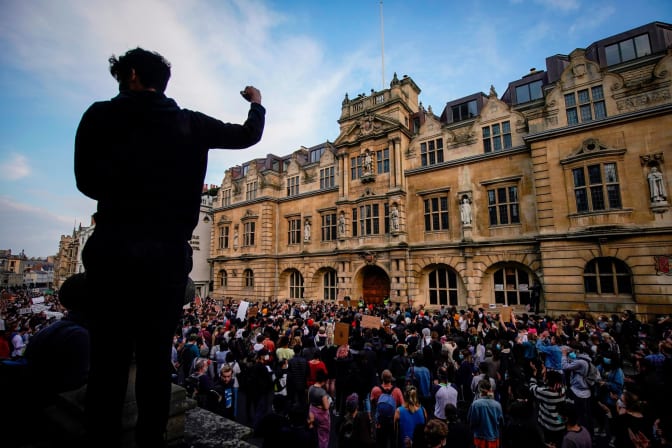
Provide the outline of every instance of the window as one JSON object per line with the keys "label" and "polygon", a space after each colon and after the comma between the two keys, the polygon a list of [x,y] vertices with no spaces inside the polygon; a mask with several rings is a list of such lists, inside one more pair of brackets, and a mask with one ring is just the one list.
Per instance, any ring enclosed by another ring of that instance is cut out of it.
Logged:
{"label": "window", "polygon": [[457,122],[475,117],[478,115],[477,104],[476,100],[471,101],[452,106],[452,112],[453,122]]}
{"label": "window", "polygon": [[230,227],[228,226],[220,226],[219,228],[218,247],[220,249],[228,249],[229,247],[229,233]]}
{"label": "window", "polygon": [[538,80],[533,82],[516,87],[516,96],[517,104],[519,104],[539,99],[543,97],[542,88],[542,80]]}
{"label": "window", "polygon": [[246,184],[246,200],[251,200],[256,199],[257,195],[257,183],[255,180],[254,182],[250,182]]}
{"label": "window", "polygon": [[298,194],[299,192],[299,176],[292,176],[294,177],[289,177],[287,180],[287,196],[293,196]]}
{"label": "window", "polygon": [[243,246],[254,246],[255,242],[255,222],[246,222],[244,225],[243,242]]}
{"label": "window", "polygon": [[245,287],[254,287],[254,274],[252,270],[250,269],[245,269],[243,273]]}
{"label": "window", "polygon": [[243,170],[242,175],[245,176],[248,174],[249,170],[249,163],[247,163],[243,165]]}
{"label": "window", "polygon": [[651,48],[648,34],[643,34],[605,47],[605,53],[607,65],[613,65],[645,56],[651,54]]}
{"label": "window", "polygon": [[491,226],[511,224],[516,224],[520,222],[518,196],[516,186],[509,186],[488,190],[488,207],[490,224]]}
{"label": "window", "polygon": [[337,238],[337,224],[336,213],[330,213],[321,215],[321,241],[335,241]]}
{"label": "window", "polygon": [[335,167],[329,167],[320,170],[320,189],[330,188],[335,186]]}
{"label": "window", "polygon": [[289,293],[291,299],[302,299],[304,296],[304,283],[302,275],[297,271],[295,270],[291,272],[290,277]]}
{"label": "window", "polygon": [[436,197],[428,198],[424,199],[424,211],[425,231],[435,231],[448,230],[449,226],[448,205],[448,196],[438,196]]}
{"label": "window", "polygon": [[443,305],[458,306],[458,295],[457,276],[454,272],[444,268],[440,268],[430,272],[428,276],[428,280],[429,300],[431,305]]}
{"label": "window", "polygon": [[359,234],[360,236],[375,235],[380,234],[379,223],[379,204],[372,204],[368,205],[364,205],[357,208],[353,208],[353,236],[357,236]]}
{"label": "window", "polygon": [[437,139],[426,142],[420,143],[421,155],[421,166],[429,166],[444,162],[443,146],[443,142],[441,137]]}
{"label": "window", "polygon": [[337,282],[336,271],[330,270],[324,274],[323,279],[323,300],[336,300],[337,294]]}
{"label": "window", "polygon": [[510,125],[509,121],[491,125],[482,128],[482,132],[484,148],[484,153],[489,153],[495,151],[499,151],[503,149],[508,149],[512,147],[512,141]]}
{"label": "window", "polygon": [[226,287],[228,284],[228,275],[226,270],[220,270],[219,274],[220,282],[220,287]]}
{"label": "window", "polygon": [[606,117],[606,110],[602,85],[595,86],[590,89],[584,89],[574,93],[565,94],[565,103],[568,125],[573,125],[590,121],[602,119]]}
{"label": "window", "polygon": [[326,148],[322,147],[320,148],[311,150],[310,153],[310,163],[314,163],[319,162],[320,159]]}
{"label": "window", "polygon": [[352,157],[351,160],[351,179],[354,180],[359,178],[362,176],[363,166],[363,161],[364,157],[362,156],[358,156],[356,157]]}
{"label": "window", "polygon": [[227,206],[231,205],[231,189],[224,189],[222,193],[222,206]]}
{"label": "window", "polygon": [[516,305],[525,305],[530,303],[530,296],[531,292],[528,287],[530,284],[530,279],[527,272],[516,267],[506,266],[496,271],[493,276],[494,286],[495,303],[509,306]]}
{"label": "window", "polygon": [[389,173],[390,169],[389,149],[380,150],[376,151],[377,173],[380,174],[385,173]]}
{"label": "window", "polygon": [[622,206],[620,194],[620,188],[616,163],[599,164],[589,165],[585,167],[576,168],[572,170],[577,211],[580,213],[584,212],[599,211],[610,209],[620,209]]}
{"label": "window", "polygon": [[618,259],[607,257],[601,257],[590,261],[583,272],[585,293],[612,296],[622,294],[632,295],[631,275],[626,264]]}
{"label": "window", "polygon": [[290,218],[288,221],[288,244],[299,244],[301,241],[301,221],[300,217],[298,218]]}

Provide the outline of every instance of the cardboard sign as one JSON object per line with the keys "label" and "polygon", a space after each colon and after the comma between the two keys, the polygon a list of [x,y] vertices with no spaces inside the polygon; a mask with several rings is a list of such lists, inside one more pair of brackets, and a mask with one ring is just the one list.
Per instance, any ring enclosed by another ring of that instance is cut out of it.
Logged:
{"label": "cardboard sign", "polygon": [[503,306],[500,311],[502,319],[505,322],[510,322],[511,320],[511,311],[512,311],[511,307],[507,306]]}
{"label": "cardboard sign", "polygon": [[344,345],[348,343],[350,326],[346,323],[342,322],[338,322],[335,326],[334,333],[334,344],[338,346]]}
{"label": "cardboard sign", "polygon": [[247,314],[247,316],[248,318],[253,317],[257,317],[257,316],[259,313],[259,307],[255,305],[256,306],[249,307]]}
{"label": "cardboard sign", "polygon": [[379,317],[366,315],[362,315],[360,326],[363,328],[377,328],[375,329],[381,328],[382,324],[381,325],[381,320]]}

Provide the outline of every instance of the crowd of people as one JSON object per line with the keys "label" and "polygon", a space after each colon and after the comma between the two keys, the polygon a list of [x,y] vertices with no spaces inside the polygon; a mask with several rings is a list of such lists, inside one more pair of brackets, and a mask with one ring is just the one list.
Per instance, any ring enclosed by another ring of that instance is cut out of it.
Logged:
{"label": "crowd of people", "polygon": [[[595,316],[582,312],[554,317],[529,314],[501,313],[496,309],[442,307],[438,309],[413,308],[397,304],[374,305],[315,302],[303,303],[256,303],[241,320],[235,304],[222,306],[208,299],[185,310],[182,331],[175,336],[176,382],[191,383],[199,405],[228,418],[249,423],[264,440],[264,446],[272,447],[300,441],[319,448],[339,446],[388,447],[444,446],[453,447],[663,447],[672,444],[672,340],[672,321],[667,315],[650,322],[640,322],[632,311]],[[349,329],[343,340],[343,324]]]}
{"label": "crowd of people", "polygon": [[[253,428],[264,447],[296,446],[321,448],[352,447],[408,448],[445,446],[450,448],[625,447],[672,447],[672,319],[667,316],[641,323],[633,312],[594,316],[583,312],[555,317],[532,314],[503,313],[498,309],[440,307],[429,309],[387,303],[383,305],[319,302],[246,302],[247,312],[241,313],[238,305],[197,298],[184,306],[181,327],[176,329],[173,350],[173,382],[184,386],[200,407]],[[19,315],[30,297],[19,295],[3,312],[4,331],[0,347],[4,363],[21,363],[31,344],[57,320],[47,320],[43,314]],[[55,295],[46,301],[65,313],[65,319],[73,320]]]}

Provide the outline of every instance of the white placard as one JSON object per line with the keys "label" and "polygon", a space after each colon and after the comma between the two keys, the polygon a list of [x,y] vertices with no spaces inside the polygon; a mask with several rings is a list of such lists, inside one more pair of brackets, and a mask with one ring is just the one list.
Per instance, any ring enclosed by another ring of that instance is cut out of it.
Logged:
{"label": "white placard", "polygon": [[247,315],[247,311],[249,306],[249,302],[245,301],[241,301],[238,307],[236,317],[238,319],[240,319],[240,321],[244,321],[246,319]]}

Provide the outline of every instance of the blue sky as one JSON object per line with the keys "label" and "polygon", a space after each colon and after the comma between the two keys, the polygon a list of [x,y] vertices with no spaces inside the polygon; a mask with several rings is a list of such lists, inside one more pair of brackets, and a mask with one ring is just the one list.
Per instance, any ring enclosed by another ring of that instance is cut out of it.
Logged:
{"label": "blue sky", "polygon": [[138,46],[160,52],[171,62],[173,75],[167,91],[182,107],[198,110],[229,122],[242,122],[248,107],[237,92],[248,83],[260,88],[267,111],[267,128],[262,142],[246,151],[211,151],[206,183],[219,185],[227,168],[270,153],[284,155],[337,137],[341,103],[346,92],[351,97],[389,86],[393,73],[410,75],[422,90],[420,100],[439,116],[446,102],[480,91],[488,92],[492,84],[501,97],[509,82],[520,78],[532,68],[545,69],[545,57],[585,47],[598,40],[653,21],[672,22],[671,0],[472,0],[386,0],[382,3],[384,31],[384,69],[381,56],[381,0],[115,0],[2,0],[0,10],[0,249],[24,250],[29,257],[55,255],[61,234],[71,234],[75,225],[88,225],[96,204],[77,191],[73,173],[73,138],[81,115],[91,102],[115,96],[118,86],[108,72],[107,58]]}

